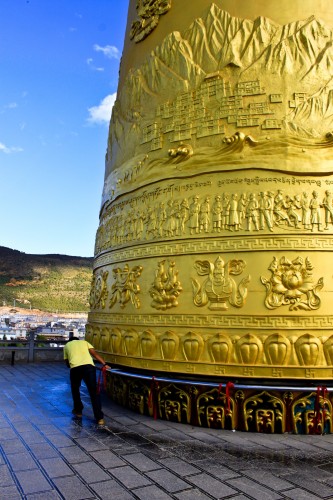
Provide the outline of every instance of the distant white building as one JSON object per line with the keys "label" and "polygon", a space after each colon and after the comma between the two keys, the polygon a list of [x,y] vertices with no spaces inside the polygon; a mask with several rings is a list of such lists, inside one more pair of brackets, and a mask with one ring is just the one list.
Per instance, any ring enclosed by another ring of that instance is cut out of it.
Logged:
{"label": "distant white building", "polygon": [[6,325],[1,325],[0,323],[0,339],[3,340],[7,340],[19,338],[26,338],[27,330],[26,328],[22,328],[10,327]]}

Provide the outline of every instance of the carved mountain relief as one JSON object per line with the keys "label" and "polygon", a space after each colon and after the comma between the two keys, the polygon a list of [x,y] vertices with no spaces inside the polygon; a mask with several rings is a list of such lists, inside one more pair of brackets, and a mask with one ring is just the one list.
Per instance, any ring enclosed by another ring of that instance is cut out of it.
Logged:
{"label": "carved mountain relief", "polygon": [[[229,138],[240,129],[246,137],[249,133],[257,139],[265,138],[268,129],[273,138],[291,136],[301,140],[300,144],[293,142],[293,154],[297,154],[297,147],[317,148],[331,146],[331,140],[327,141],[327,135],[333,127],[332,103],[333,87],[333,32],[315,17],[281,26],[262,16],[253,21],[233,17],[213,4],[205,17],[196,19],[185,32],[171,32],[150,55],[141,67],[130,72],[118,98],[111,122],[108,148],[106,178],[111,171],[127,162],[126,168],[134,167],[134,162],[148,154],[150,158],[146,165],[159,158],[167,158],[170,143],[185,140],[193,146],[194,154],[188,164],[195,165],[206,144],[202,137],[209,137],[209,146],[215,147],[208,155],[213,162],[213,156],[227,153],[222,135]],[[214,74],[219,86],[224,85],[224,93],[212,98],[201,89]],[[243,99],[235,114],[223,115],[226,105],[234,109],[226,98],[231,97],[235,100],[240,94]],[[197,106],[201,98],[201,121],[211,133],[198,132]],[[275,146],[271,142],[263,151],[259,148],[250,153],[258,156],[271,155]],[[170,117],[161,115],[159,109],[171,104]],[[255,84],[261,89],[247,93],[246,84]],[[173,137],[167,135],[171,129],[184,131]],[[143,130],[149,130],[148,139],[143,137]],[[173,112],[177,106],[178,114],[175,121]],[[256,110],[261,107],[262,118]]]}

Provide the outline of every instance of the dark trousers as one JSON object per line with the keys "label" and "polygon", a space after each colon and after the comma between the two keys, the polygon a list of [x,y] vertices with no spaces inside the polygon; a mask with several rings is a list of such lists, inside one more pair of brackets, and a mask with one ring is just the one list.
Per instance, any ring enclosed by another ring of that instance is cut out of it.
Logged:
{"label": "dark trousers", "polygon": [[70,375],[71,389],[74,407],[74,412],[81,413],[83,408],[83,404],[81,400],[80,392],[80,388],[82,380],[83,380],[88,390],[90,397],[92,405],[94,416],[97,421],[103,418],[103,413],[101,408],[101,404],[100,397],[97,393],[96,373],[96,369],[93,365],[87,364],[88,365],[83,365],[70,369]]}

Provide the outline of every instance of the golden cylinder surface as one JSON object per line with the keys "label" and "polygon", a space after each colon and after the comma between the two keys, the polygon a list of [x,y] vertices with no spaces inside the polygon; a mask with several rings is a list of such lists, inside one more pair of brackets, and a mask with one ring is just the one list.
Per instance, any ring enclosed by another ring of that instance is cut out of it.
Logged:
{"label": "golden cylinder surface", "polygon": [[288,381],[325,384],[333,375],[332,253],[333,244],[333,9],[327,1],[311,0],[248,0],[154,0],[131,0],[117,98],[111,118],[99,226],[96,237],[95,258],[87,336],[110,362],[126,368],[198,378],[263,381],[282,386]]}

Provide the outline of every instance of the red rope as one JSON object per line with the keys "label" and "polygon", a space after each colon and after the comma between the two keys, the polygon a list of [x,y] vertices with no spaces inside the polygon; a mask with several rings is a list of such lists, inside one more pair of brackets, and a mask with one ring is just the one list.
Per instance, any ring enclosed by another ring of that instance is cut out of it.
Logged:
{"label": "red rope", "polygon": [[158,417],[158,411],[157,404],[156,400],[158,387],[158,383],[155,378],[155,376],[153,376],[148,397],[148,407],[153,409],[153,416],[155,421]]}
{"label": "red rope", "polygon": [[[228,413],[230,413],[231,405],[231,401],[230,390],[234,388],[234,383],[229,381],[229,382],[226,383],[225,404],[225,411],[226,409]],[[220,383],[218,389],[218,399],[220,399],[220,395],[224,384]]]}
{"label": "red rope", "polygon": [[97,394],[100,394],[102,389],[106,390],[107,385],[106,374],[106,370],[107,370],[106,366],[103,366],[100,371],[99,374],[97,382]]}
{"label": "red rope", "polygon": [[229,381],[226,385],[226,395],[227,409],[229,413],[231,408],[230,402],[231,400],[230,394],[230,390],[234,388],[234,383],[233,383]]}

